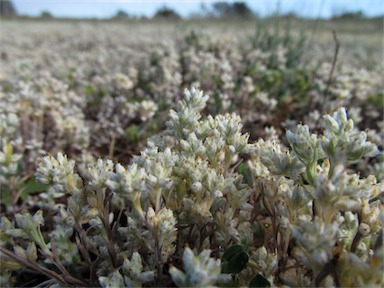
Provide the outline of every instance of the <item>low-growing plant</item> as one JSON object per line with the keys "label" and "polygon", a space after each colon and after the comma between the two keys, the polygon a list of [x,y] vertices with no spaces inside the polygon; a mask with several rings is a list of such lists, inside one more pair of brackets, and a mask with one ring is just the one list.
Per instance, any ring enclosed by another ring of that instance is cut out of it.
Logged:
{"label": "low-growing plant", "polygon": [[305,55],[305,51],[307,44],[307,33],[304,32],[304,29],[301,29],[300,34],[296,36],[292,27],[291,19],[286,19],[284,23],[278,16],[274,20],[274,24],[273,31],[269,31],[269,27],[264,27],[261,25],[257,25],[255,34],[250,38],[251,44],[253,49],[259,49],[264,52],[269,52],[268,64],[268,68],[273,69],[281,68],[280,58],[281,58],[285,55],[284,66],[290,69],[297,69],[302,63],[301,58]]}
{"label": "low-growing plant", "polygon": [[371,286],[382,285],[383,255],[383,184],[372,175],[362,179],[355,170],[358,164],[381,153],[377,147],[366,139],[366,133],[358,130],[343,108],[323,117],[323,135],[312,134],[306,125],[298,125],[296,131],[287,131],[288,148],[274,137],[258,140],[254,145],[248,142],[249,135],[242,133],[242,120],[235,114],[201,115],[208,99],[202,92],[193,88],[187,91],[175,110],[171,110],[165,131],[150,138],[145,149],[126,166],[104,159],[100,159],[84,168],[59,152],[56,157],[46,156],[41,159],[35,174],[36,180],[50,187],[40,195],[32,211],[1,218],[1,285],[19,285],[21,275],[40,275],[31,285],[48,286],[116,287],[169,286],[189,287],[236,286],[262,287],[273,286]]}

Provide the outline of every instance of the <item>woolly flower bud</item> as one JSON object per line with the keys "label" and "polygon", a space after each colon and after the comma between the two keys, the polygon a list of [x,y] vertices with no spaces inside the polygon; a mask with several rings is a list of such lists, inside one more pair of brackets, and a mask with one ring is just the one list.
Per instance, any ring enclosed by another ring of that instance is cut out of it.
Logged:
{"label": "woolly flower bud", "polygon": [[130,194],[134,192],[142,192],[145,188],[145,181],[148,177],[143,168],[139,168],[137,164],[133,162],[133,164],[129,166],[127,171],[121,164],[116,164],[116,173],[110,172],[108,175],[108,179],[106,182],[107,187],[113,191],[122,195],[126,197],[131,197]]}
{"label": "woolly flower bud", "polygon": [[73,160],[68,161],[67,156],[61,153],[57,153],[57,160],[51,156],[47,156],[43,157],[38,166],[37,171],[35,174],[37,181],[47,184],[57,184],[62,182],[69,174],[73,172],[74,167],[75,163]]}
{"label": "woolly flower bud", "polygon": [[119,271],[116,271],[106,277],[103,276],[98,278],[98,279],[100,283],[101,287],[109,288],[116,287],[124,287],[125,285],[124,280],[122,276]]}
{"label": "woolly flower bud", "polygon": [[326,156],[338,163],[345,164],[346,161],[355,161],[360,159],[363,157],[374,157],[378,152],[377,146],[370,142],[366,141],[367,137],[366,133],[354,129],[353,119],[347,119],[345,108],[341,108],[331,116],[326,114],[324,117],[324,124],[325,128],[324,135],[321,140],[321,146],[324,151]]}
{"label": "woolly flower bud", "polygon": [[104,161],[100,159],[98,159],[96,164],[90,164],[88,167],[88,174],[90,179],[89,184],[88,184],[90,188],[98,189],[106,187],[105,186],[109,176],[113,169],[113,162],[110,160],[106,160]]}
{"label": "woolly flower bud", "polygon": [[180,101],[176,111],[172,110],[170,112],[170,120],[166,123],[167,127],[167,131],[168,135],[173,135],[180,139],[187,139],[189,134],[196,129],[199,124],[198,121],[201,117],[200,111],[205,107],[209,96],[203,96],[203,92],[194,88],[190,90],[185,90],[185,95],[184,100]]}
{"label": "woolly flower bud", "polygon": [[188,247],[186,247],[183,254],[183,261],[185,272],[183,272],[175,267],[171,267],[170,271],[169,271],[174,282],[180,287],[203,287],[213,285],[220,275],[221,267],[221,263],[220,259],[216,260],[209,257],[211,252],[210,250],[204,250],[197,256],[195,256],[192,250]]}
{"label": "woolly flower bud", "polygon": [[370,233],[370,229],[369,225],[365,223],[362,223],[360,224],[358,229],[360,233],[364,236],[368,236]]}
{"label": "woolly flower bud", "polygon": [[137,281],[144,282],[142,283],[153,281],[153,280],[155,276],[155,272],[153,271],[143,272],[143,268],[141,255],[137,252],[134,252],[131,258],[131,260],[127,259],[124,260],[123,267],[123,272],[131,279]]}
{"label": "woolly flower bud", "polygon": [[298,159],[297,157],[291,156],[288,149],[284,147],[275,140],[271,140],[265,141],[260,139],[256,145],[256,151],[260,158],[262,164],[266,166],[272,174],[279,175],[287,175],[293,178],[297,177],[303,170],[304,166]]}
{"label": "woolly flower bud", "polygon": [[308,165],[317,161],[321,156],[321,149],[319,149],[319,141],[317,135],[310,133],[308,125],[297,125],[297,131],[294,133],[289,130],[287,131],[286,136],[294,152],[302,162]]}
{"label": "woolly flower bud", "polygon": [[156,103],[152,101],[146,100],[143,101],[137,104],[137,109],[139,112],[140,117],[141,121],[146,121],[152,118],[155,114],[158,109],[158,107]]}
{"label": "woolly flower bud", "polygon": [[115,86],[119,89],[125,90],[127,91],[133,88],[134,86],[134,84],[132,80],[126,75],[119,73],[117,73],[113,78]]}
{"label": "woolly flower bud", "polygon": [[223,193],[219,190],[215,190],[213,193],[213,195],[216,199],[217,198],[223,197]]}
{"label": "woolly flower bud", "polygon": [[197,111],[203,110],[209,97],[207,95],[203,95],[203,91],[197,89],[193,87],[189,90],[185,89],[184,93],[185,97],[185,101],[181,101],[181,106],[184,107],[188,107]]}
{"label": "woolly flower bud", "polygon": [[182,151],[188,155],[198,155],[200,156],[205,155],[206,149],[203,144],[201,140],[198,139],[195,133],[196,132],[192,132],[188,135],[188,139],[186,140],[180,139],[180,144]]}
{"label": "woolly flower bud", "polygon": [[5,139],[9,137],[10,138],[14,135],[17,130],[19,126],[19,119],[17,115],[13,113],[7,113],[3,111],[2,112],[0,116],[0,139]]}
{"label": "woolly flower bud", "polygon": [[297,240],[302,250],[305,251],[301,256],[306,265],[312,265],[320,267],[326,263],[330,260],[333,247],[336,239],[336,235],[338,228],[338,224],[334,222],[328,225],[325,225],[320,218],[315,218],[314,222],[312,223],[303,218],[299,218],[297,224],[289,226],[293,237]]}
{"label": "woolly flower bud", "polygon": [[228,114],[222,115],[218,115],[213,118],[207,118],[208,122],[210,122],[210,126],[215,129],[228,147],[229,151],[234,154],[234,153],[247,152],[250,148],[248,142],[249,134],[242,134],[241,132],[243,125],[240,117],[234,113],[230,114],[226,113]]}
{"label": "woolly flower bud", "polygon": [[176,220],[171,209],[163,208],[158,212],[157,216],[159,223],[159,227],[160,233],[164,234],[165,237],[168,233],[168,237],[170,236],[169,233],[175,232],[176,230]]}
{"label": "woolly flower bud", "polygon": [[277,263],[277,255],[273,253],[268,254],[267,250],[263,245],[261,248],[257,249],[254,255],[254,258],[259,269],[263,271],[265,275],[271,274]]}
{"label": "woolly flower bud", "polygon": [[351,119],[349,120],[347,119],[347,115],[346,111],[344,107],[342,107],[332,115],[325,115],[324,118],[324,125],[327,130],[331,131],[336,134],[347,132],[351,131],[353,129],[354,125],[353,121]]}
{"label": "woolly flower bud", "polygon": [[382,227],[382,222],[380,218],[380,210],[382,206],[381,204],[380,206],[380,201],[376,201],[371,204],[369,204],[367,199],[363,199],[362,212],[362,219],[363,223],[369,226],[370,234],[374,234],[378,232]]}
{"label": "woolly flower bud", "polygon": [[194,193],[198,193],[202,191],[203,187],[204,186],[200,183],[202,182],[196,181],[191,185],[191,189]]}
{"label": "woolly flower bud", "polygon": [[325,128],[331,131],[333,131],[337,132],[339,129],[339,125],[335,119],[328,115],[327,115],[325,116],[324,117],[324,124]]}
{"label": "woolly flower bud", "polygon": [[152,228],[157,226],[158,222],[158,220],[156,216],[156,214],[153,208],[150,206],[147,211],[146,216],[147,221],[148,223]]}
{"label": "woolly flower bud", "polygon": [[236,153],[236,149],[233,145],[229,145],[231,146],[228,146],[229,151],[232,153]]}

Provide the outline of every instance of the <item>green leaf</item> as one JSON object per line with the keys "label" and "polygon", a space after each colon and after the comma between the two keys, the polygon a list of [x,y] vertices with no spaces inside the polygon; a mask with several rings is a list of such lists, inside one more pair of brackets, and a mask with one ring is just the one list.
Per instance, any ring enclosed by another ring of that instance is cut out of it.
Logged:
{"label": "green leaf", "polygon": [[222,258],[223,262],[223,264],[222,273],[227,274],[236,274],[242,271],[245,267],[248,262],[249,258],[248,254],[246,252],[246,246],[237,244],[228,248],[224,253]]}
{"label": "green leaf", "polygon": [[84,92],[86,96],[92,96],[96,93],[95,92],[94,88],[90,85],[86,85],[84,89]]}
{"label": "green leaf", "polygon": [[[26,182],[19,185],[17,189],[22,192],[20,195],[20,199],[24,200],[23,201],[27,199],[29,195],[30,194],[47,191],[49,187],[49,185],[37,182],[33,179],[31,179]],[[13,196],[10,190],[6,189],[2,189],[0,195],[1,202],[5,205],[11,205],[13,201]]]}
{"label": "green leaf", "polygon": [[29,194],[47,191],[50,185],[37,182],[33,179],[31,179],[26,182],[26,183],[21,184],[18,188],[20,191],[20,189],[24,189],[24,190],[20,196],[20,197],[22,200],[26,200],[29,195]]}
{"label": "green leaf", "polygon": [[252,185],[252,175],[248,167],[248,166],[243,163],[241,163],[237,168],[237,172],[243,175],[244,182],[248,184],[248,185]]}
{"label": "green leaf", "polygon": [[374,106],[378,107],[382,109],[384,108],[384,93],[377,93],[379,94],[370,95],[368,98],[368,103]]}
{"label": "green leaf", "polygon": [[0,195],[1,203],[7,206],[11,204],[12,202],[11,192],[8,190],[2,189]]}
{"label": "green leaf", "polygon": [[251,278],[253,279],[249,282],[249,287],[270,287],[271,285],[270,283],[265,277],[258,273],[255,277]]}
{"label": "green leaf", "polygon": [[129,141],[135,143],[139,142],[140,138],[139,132],[140,134],[140,130],[139,126],[135,125],[131,125],[126,131],[126,136]]}
{"label": "green leaf", "polygon": [[261,223],[256,222],[252,224],[253,232],[253,236],[255,241],[263,243],[264,239],[264,230],[260,224]]}
{"label": "green leaf", "polygon": [[244,245],[236,244],[228,248],[227,248],[222,257],[223,262],[224,261],[228,261],[234,256],[238,253],[244,252],[246,251],[246,247]]}

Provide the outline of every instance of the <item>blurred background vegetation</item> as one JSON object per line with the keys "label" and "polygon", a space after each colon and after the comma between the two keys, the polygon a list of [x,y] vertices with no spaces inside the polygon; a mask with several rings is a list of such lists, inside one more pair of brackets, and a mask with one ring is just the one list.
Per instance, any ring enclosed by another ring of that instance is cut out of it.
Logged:
{"label": "blurred background vegetation", "polygon": [[[146,12],[138,13],[134,6],[135,3],[120,1],[118,2],[110,1],[112,7],[117,7],[116,12],[112,15],[108,16],[106,11],[102,17],[98,17],[95,12],[94,17],[85,16],[80,17],[69,11],[83,8],[83,6],[76,7],[76,3],[65,3],[66,7],[64,14],[71,15],[66,17],[55,15],[60,8],[51,5],[43,5],[50,2],[38,1],[28,1],[28,5],[25,1],[0,0],[0,14],[2,19],[9,18],[27,19],[34,18],[54,18],[64,20],[74,19],[109,20],[118,20],[123,21],[135,19],[140,20],[158,19],[175,20],[210,19],[223,19],[234,18],[238,20],[246,18],[272,18],[278,16],[283,18],[300,19],[324,19],[334,21],[355,21],[360,20],[375,19],[382,22],[384,14],[383,2],[374,0],[366,16],[366,11],[359,10],[359,6],[353,5],[353,1],[347,1],[345,7],[340,7],[336,5],[337,3],[322,1],[319,6],[314,2],[310,2],[296,1],[294,7],[281,9],[287,1],[270,2],[268,5],[270,13],[260,13],[253,8],[255,4],[249,1],[230,1],[202,2],[193,6],[195,8],[184,8],[195,10],[182,13],[172,6],[176,4],[181,4],[176,1],[164,1],[164,3],[157,1],[148,1],[141,5],[145,11],[153,11],[153,9],[158,9],[151,15]],[[42,7],[39,16],[29,8],[24,7],[31,4],[38,4],[37,7]],[[267,4],[260,0],[256,6],[262,8]],[[93,5],[92,1],[83,0],[78,3]],[[324,5],[332,12],[321,13]],[[17,6],[23,8],[21,12],[17,10]],[[304,10],[312,12],[306,15]],[[59,4],[64,4],[57,1],[55,2]],[[117,3],[122,3],[119,7]],[[14,2],[18,2],[16,6]]]}

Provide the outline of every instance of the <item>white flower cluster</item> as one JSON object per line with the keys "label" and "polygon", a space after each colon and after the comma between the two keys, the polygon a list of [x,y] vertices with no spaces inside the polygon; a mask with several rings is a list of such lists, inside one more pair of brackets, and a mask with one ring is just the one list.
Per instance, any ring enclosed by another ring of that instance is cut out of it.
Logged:
{"label": "white flower cluster", "polygon": [[147,271],[143,272],[142,258],[138,252],[134,252],[130,260],[126,258],[124,261],[122,269],[122,275],[120,272],[116,271],[108,277],[99,277],[99,280],[102,287],[136,287],[140,286],[144,283],[150,282],[154,280],[155,275],[155,271]]}
{"label": "white flower cluster", "polygon": [[184,268],[186,272],[183,272],[175,267],[171,267],[170,272],[172,278],[175,283],[180,287],[213,287],[213,285],[219,277],[221,269],[221,261],[210,258],[211,250],[204,250],[197,256],[195,256],[193,251],[188,247],[185,247],[183,254],[183,262]]}
{"label": "white flower cluster", "polygon": [[[44,157],[39,164],[36,174],[37,181],[53,185],[54,192],[66,191],[69,195],[67,213],[61,215],[62,221],[66,225],[80,225],[89,221],[95,234],[87,236],[88,247],[97,251],[104,260],[99,269],[100,280],[105,286],[112,285],[107,283],[141,283],[148,282],[136,270],[128,271],[124,277],[117,273],[106,275],[109,261],[116,264],[124,254],[117,254],[118,246],[111,248],[107,242],[115,240],[108,227],[114,220],[114,216],[109,211],[109,204],[127,210],[128,227],[119,227],[118,238],[123,243],[132,243],[126,251],[137,263],[137,250],[148,249],[149,254],[145,256],[149,271],[155,271],[158,278],[162,272],[162,268],[176,252],[176,242],[180,236],[189,244],[209,243],[209,236],[204,234],[196,236],[180,229],[183,225],[200,227],[218,225],[215,234],[219,242],[225,245],[229,241],[252,241],[250,218],[252,207],[248,202],[250,191],[242,181],[242,177],[230,168],[235,164],[239,153],[250,151],[247,134],[241,134],[241,122],[238,116],[229,114],[203,118],[199,112],[204,108],[207,98],[201,91],[194,89],[185,92],[185,99],[173,115],[181,115],[170,119],[165,137],[174,138],[172,147],[159,148],[150,140],[146,149],[126,168],[120,164],[116,164],[114,169],[112,161],[99,159],[96,163],[90,164],[82,174],[82,180],[75,170],[75,162],[60,153],[54,158],[50,156]],[[216,276],[208,273],[205,280],[198,277],[190,283],[201,280],[202,285],[213,284],[220,272],[220,260],[206,259],[207,252],[202,252],[201,265],[213,266]],[[185,112],[193,118],[194,127],[188,122],[183,122]],[[189,264],[185,262],[186,273],[193,273]],[[209,146],[216,141],[222,143],[214,149]],[[229,224],[233,232],[227,235]],[[106,206],[106,201],[112,201]]]}
{"label": "white flower cluster", "polygon": [[[276,220],[281,226],[278,232],[282,240],[290,234],[297,242],[297,247],[292,251],[299,261],[310,267],[317,277],[314,282],[333,283],[323,277],[327,266],[337,257],[344,259],[348,258],[355,253],[359,253],[361,259],[367,259],[373,254],[377,256],[378,251],[372,251],[372,244],[383,225],[379,217],[382,204],[380,197],[384,190],[383,184],[372,175],[363,178],[348,167],[363,162],[362,158],[374,157],[378,152],[377,146],[366,140],[366,134],[354,128],[353,120],[347,118],[346,110],[341,108],[331,116],[324,116],[324,130],[323,135],[311,134],[307,125],[298,125],[295,132],[287,131],[287,138],[292,148],[292,157],[287,149],[275,141],[266,141],[260,140],[255,146],[255,154],[250,162],[253,172],[262,188],[260,192],[264,200],[263,205],[272,218],[278,216]],[[335,256],[335,247],[338,237],[343,237],[343,242],[348,248]],[[365,279],[369,283],[376,281],[374,277],[369,280]],[[291,167],[287,166],[289,162],[297,163]],[[347,268],[338,267],[341,271]],[[261,166],[266,165],[267,170]]]}
{"label": "white flower cluster", "polygon": [[321,144],[324,151],[331,161],[335,161],[337,163],[346,163],[346,161],[354,161],[364,157],[370,157],[378,155],[378,150],[377,146],[367,140],[367,133],[354,130],[353,120],[347,118],[347,114],[344,108],[341,108],[331,116],[329,115],[324,116],[324,120],[325,132]]}
{"label": "white flower cluster", "polygon": [[298,241],[299,246],[301,249],[296,251],[297,255],[302,262],[313,269],[316,274],[320,272],[320,268],[330,261],[332,254],[332,250],[336,241],[336,235],[338,227],[336,222],[329,225],[327,225],[320,220],[316,219],[312,222],[305,218],[299,218],[298,224],[291,225],[292,236]]}
{"label": "white flower cluster", "polygon": [[39,164],[38,168],[35,175],[38,181],[47,184],[60,184],[67,179],[65,178],[72,173],[75,165],[75,161],[71,160],[68,161],[68,157],[58,152],[57,159],[51,156],[47,156],[43,158]]}
{"label": "white flower cluster", "polygon": [[[196,257],[189,247],[184,249],[183,260],[184,272],[175,266],[170,269],[170,277],[178,286],[212,286],[227,278],[221,271],[220,261],[209,257],[211,250],[204,250],[214,245],[234,251],[245,248],[229,247],[227,243],[242,243],[250,246],[249,257],[243,249],[226,256],[226,269],[233,269],[236,257],[249,258],[249,267],[241,274],[245,276],[254,269],[263,275],[265,281],[275,283],[278,261],[289,263],[297,261],[307,268],[297,270],[299,283],[332,283],[331,279],[323,280],[324,269],[334,258],[334,247],[339,236],[344,239],[345,250],[338,252],[341,264],[354,253],[360,257],[358,261],[374,261],[372,257],[378,257],[378,250],[373,250],[371,242],[382,229],[380,195],[384,189],[373,175],[363,178],[347,169],[348,165],[358,163],[362,157],[374,156],[378,148],[370,142],[349,141],[362,135],[347,118],[345,110],[341,108],[332,116],[324,116],[324,135],[311,134],[307,125],[299,125],[295,133],[288,131],[287,136],[292,152],[277,139],[259,140],[254,146],[248,143],[248,135],[241,132],[242,126],[239,116],[231,114],[204,117],[201,113],[209,99],[200,91],[194,88],[185,91],[185,98],[171,114],[164,134],[150,139],[146,147],[126,168],[109,160],[98,160],[86,168],[81,177],[76,173],[74,161],[59,153],[56,158],[47,155],[40,161],[36,174],[37,181],[52,185],[44,201],[53,201],[53,210],[60,213],[56,220],[59,226],[51,234],[64,247],[54,250],[55,244],[45,242],[40,231],[41,220],[37,225],[23,221],[32,217],[19,215],[16,220],[21,230],[9,227],[11,233],[28,237],[48,253],[66,253],[73,243],[64,241],[60,236],[75,230],[79,233],[78,248],[64,258],[78,261],[80,252],[91,262],[85,247],[98,254],[101,262],[96,273],[101,284],[106,287],[117,285],[135,286],[161,279],[165,265],[174,260],[179,244],[186,243],[200,248],[201,253]],[[252,153],[249,165],[254,176],[254,191],[234,169],[238,165],[239,153]],[[54,198],[64,192],[70,195],[65,213],[62,206],[55,206]],[[126,224],[119,223],[110,209],[118,209],[126,213]],[[353,159],[347,155],[359,145],[367,148]],[[89,235],[82,236],[80,228],[85,222],[91,225]],[[282,271],[280,277],[292,285],[294,280],[289,274]],[[315,274],[312,282],[305,277],[308,268]],[[109,265],[123,267],[121,271],[110,272]],[[293,245],[291,255],[287,255],[288,245]],[[375,277],[363,280],[369,283],[376,281]],[[255,228],[269,222],[268,228]],[[347,271],[343,265],[337,271]],[[259,243],[257,248],[252,246],[255,242]]]}

